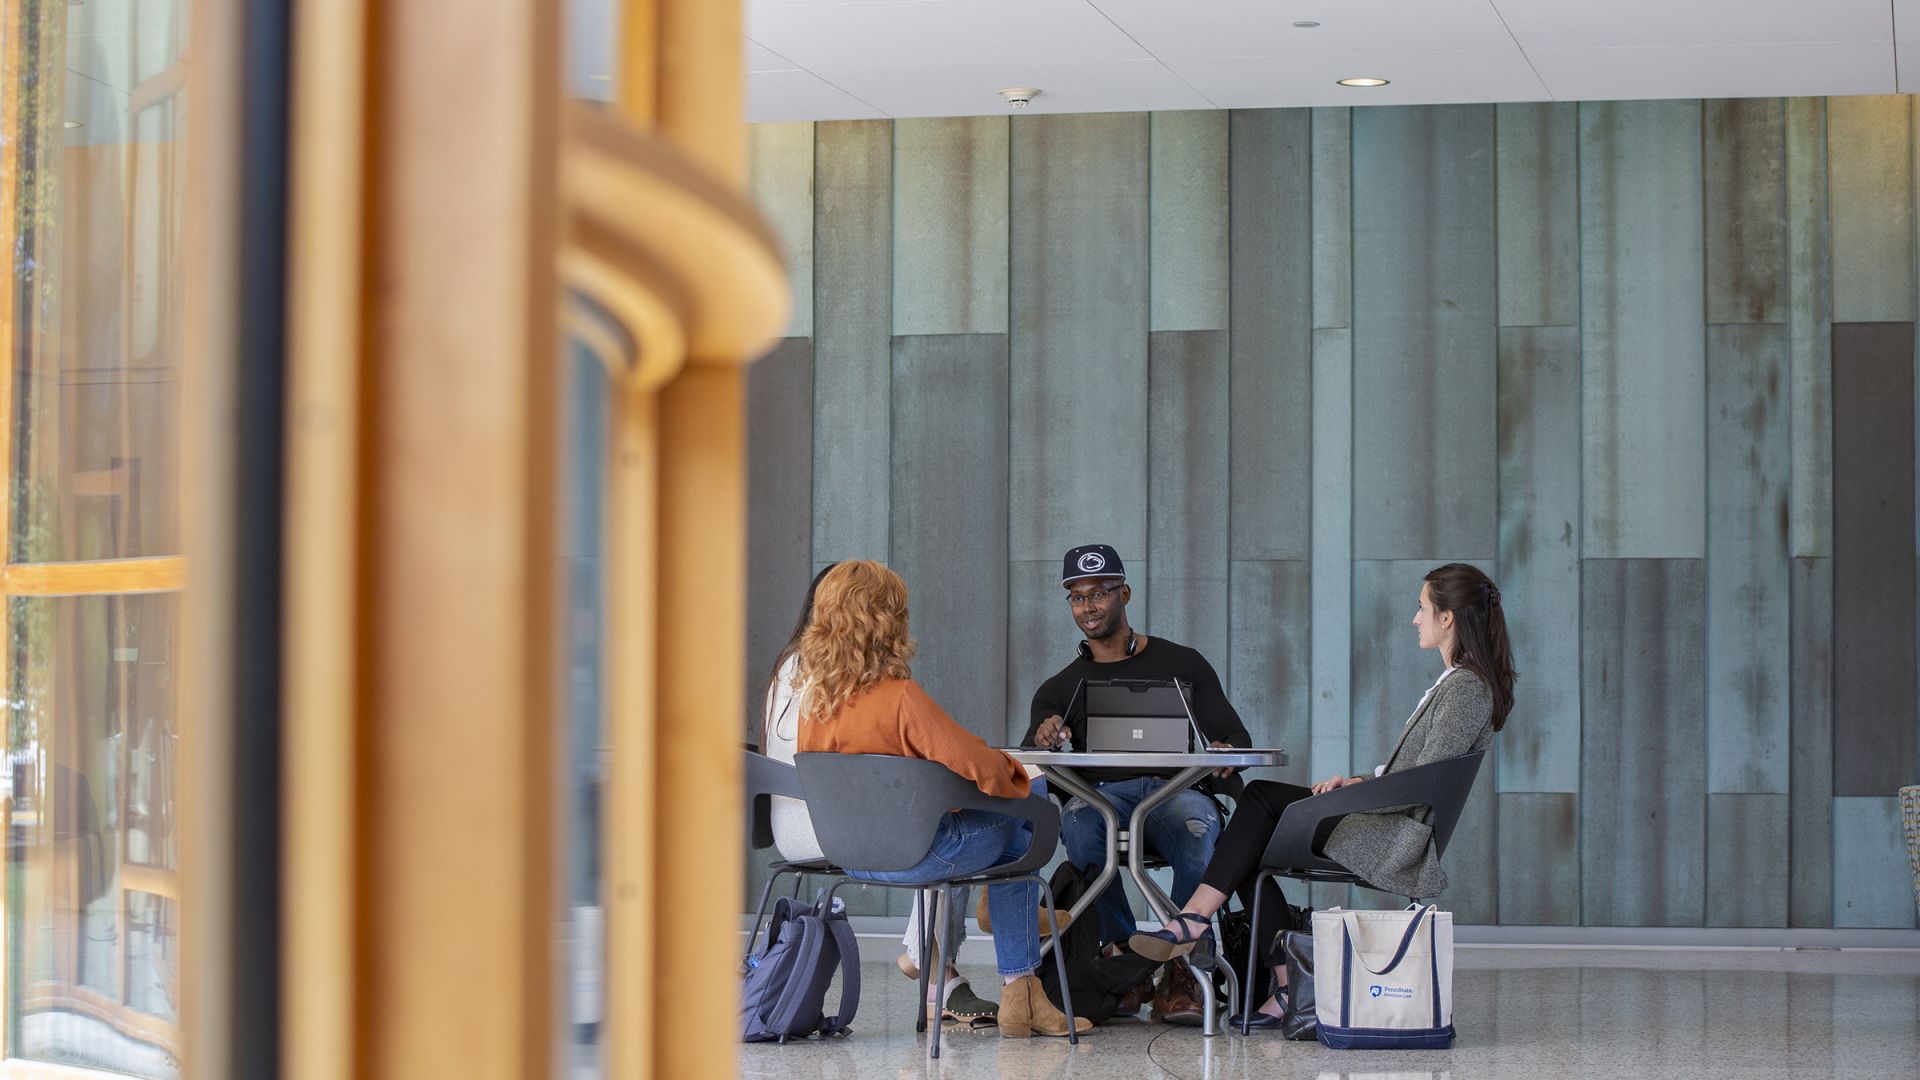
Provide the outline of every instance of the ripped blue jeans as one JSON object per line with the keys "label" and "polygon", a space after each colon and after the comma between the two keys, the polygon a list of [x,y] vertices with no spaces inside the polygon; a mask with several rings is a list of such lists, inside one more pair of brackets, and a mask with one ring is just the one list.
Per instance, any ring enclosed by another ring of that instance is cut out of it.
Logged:
{"label": "ripped blue jeans", "polygon": [[[1155,809],[1147,818],[1145,832],[1148,849],[1170,863],[1175,875],[1171,897],[1175,905],[1184,905],[1200,883],[1222,828],[1220,809],[1209,796],[1189,788]],[[1105,861],[1105,822],[1096,811],[1077,796],[1068,802],[1062,813],[1062,839],[1069,858],[1090,880],[1098,873]],[[1118,876],[1094,904],[1102,944],[1127,940],[1137,927],[1121,880]],[[1158,777],[1138,777],[1094,785],[1097,791],[1114,806],[1123,828],[1140,802],[1166,782]]]}

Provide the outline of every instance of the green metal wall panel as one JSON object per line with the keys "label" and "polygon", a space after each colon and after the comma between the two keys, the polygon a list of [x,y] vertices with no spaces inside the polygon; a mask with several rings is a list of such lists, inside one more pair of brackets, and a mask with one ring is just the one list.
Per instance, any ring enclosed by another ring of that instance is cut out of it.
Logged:
{"label": "green metal wall panel", "polygon": [[[1499,921],[1504,925],[1578,925],[1580,921],[1580,873],[1578,795],[1568,792],[1501,792],[1497,795],[1499,859]],[[1511,756],[1503,745],[1502,775]],[[1500,737],[1507,740],[1512,736],[1504,731]]]}
{"label": "green metal wall panel", "polygon": [[1352,616],[1352,372],[1351,331],[1344,329],[1316,330],[1314,340],[1313,396],[1311,610],[1311,736],[1309,776],[1320,779],[1350,771],[1350,651]]}
{"label": "green metal wall panel", "polygon": [[1702,926],[1705,918],[1705,688],[1704,671],[1705,573],[1701,560],[1587,560],[1583,564],[1582,912],[1587,925],[1648,926]]}
{"label": "green metal wall panel", "polygon": [[1312,318],[1310,112],[1306,110],[1240,110],[1230,113],[1231,405],[1230,556],[1238,560],[1306,559],[1310,556],[1310,523],[1302,510],[1310,501]]}
{"label": "green metal wall panel", "polygon": [[1843,927],[1914,928],[1916,905],[1897,797],[1839,797],[1834,800],[1834,926]]}
{"label": "green metal wall panel", "polygon": [[1719,927],[1785,927],[1788,923],[1789,893],[1789,849],[1779,841],[1789,830],[1789,796],[1784,793],[1713,793],[1707,795],[1707,925]]}
{"label": "green metal wall panel", "polygon": [[1835,324],[1833,341],[1834,447],[1834,580],[1833,769],[1835,796],[1892,797],[1901,785],[1916,782],[1915,677],[1916,592],[1914,476],[1914,328],[1912,323]]}
{"label": "green metal wall panel", "polygon": [[749,440],[747,459],[747,551],[746,720],[749,740],[758,744],[765,689],[774,657],[784,647],[798,618],[812,574],[811,545],[812,341],[789,337],[747,371],[747,423],[754,436]]}
{"label": "green metal wall panel", "polygon": [[1020,197],[1012,203],[1011,265],[1010,546],[1014,560],[1057,558],[1067,549],[1098,537],[1117,546],[1124,558],[1145,557],[1146,509],[1141,494],[1147,481],[1146,439],[1148,364],[1148,114],[1026,116],[1013,123],[1012,182]]}
{"label": "green metal wall panel", "polygon": [[1580,246],[1578,206],[1578,106],[1572,103],[1505,103],[1496,109],[1497,198],[1498,202],[1499,321],[1502,326],[1576,325],[1580,318]]}
{"label": "green metal wall panel", "polygon": [[1790,583],[1786,528],[1789,469],[1788,364],[1789,339],[1786,327],[1775,324],[1712,325],[1708,332],[1708,514],[1707,606],[1710,613],[1707,644],[1709,792],[1787,792],[1789,767],[1789,674],[1780,661],[1788,653]]}
{"label": "green metal wall panel", "polygon": [[1831,559],[1795,558],[1792,563],[1791,614],[1791,767],[1790,772],[1791,826],[1789,843],[1790,925],[1809,927],[1833,925],[1833,835],[1832,824],[1833,764],[1832,721],[1833,634],[1833,571]]}
{"label": "green metal wall panel", "polygon": [[1361,559],[1492,558],[1496,544],[1496,351],[1493,114],[1492,106],[1366,108],[1354,114],[1354,552]]}
{"label": "green metal wall panel", "polygon": [[1500,542],[1497,575],[1517,669],[1523,673],[1508,731],[1502,733],[1502,792],[1577,792],[1580,774],[1580,654],[1579,523],[1581,503],[1579,334],[1576,327],[1514,327],[1500,330],[1499,469]]}
{"label": "green metal wall panel", "polygon": [[909,585],[913,630],[919,645],[914,674],[956,721],[994,744],[1003,740],[1007,643],[1007,344],[1004,334],[897,336],[893,344],[892,564]]}
{"label": "green metal wall panel", "polygon": [[1827,110],[1833,316],[1835,322],[1912,321],[1916,317],[1913,219],[1913,188],[1910,121],[1912,106],[1908,96],[1830,97]]}
{"label": "green metal wall panel", "polygon": [[1832,379],[1831,358],[1832,288],[1830,260],[1826,101],[1817,99],[1788,99],[1785,114],[1790,349],[1792,473],[1789,508],[1790,553],[1796,557],[1823,557],[1831,554],[1832,516]]}
{"label": "green metal wall panel", "polygon": [[816,561],[888,557],[889,516],[887,475],[890,467],[891,273],[889,266],[892,140],[890,121],[857,121],[818,125],[816,142],[814,402],[813,555]]}
{"label": "green metal wall panel", "polygon": [[1775,97],[1709,101],[1704,104],[1704,147],[1707,320],[1710,324],[1786,322],[1788,307],[1787,283],[1785,137],[1782,100]]}
{"label": "green metal wall panel", "polygon": [[1003,117],[901,119],[894,122],[892,267],[893,287],[892,332],[897,335],[1005,333],[1008,325],[1008,183],[1009,121]]}
{"label": "green metal wall panel", "polygon": [[1231,565],[1230,651],[1222,677],[1226,680],[1230,697],[1257,746],[1286,749],[1290,755],[1287,767],[1263,770],[1257,776],[1295,783],[1309,783],[1307,748],[1310,744],[1309,678],[1311,618],[1310,563],[1305,560],[1235,560]]}
{"label": "green metal wall panel", "polygon": [[1705,382],[1700,103],[1696,102],[1585,103],[1581,107],[1581,170],[1584,555],[1589,558],[1699,558],[1705,556]]}
{"label": "green metal wall panel", "polygon": [[748,134],[750,194],[780,239],[784,248],[792,298],[792,313],[785,333],[792,337],[808,337],[813,331],[815,124],[811,122],[786,123],[750,125]]}
{"label": "green metal wall panel", "polygon": [[1217,665],[1225,662],[1228,640],[1227,531],[1228,393],[1227,347],[1225,331],[1154,332],[1150,346],[1148,549],[1152,554],[1152,586],[1156,600],[1153,625],[1141,628],[1198,649]]}
{"label": "green metal wall panel", "polygon": [[1316,329],[1350,327],[1352,316],[1353,225],[1352,208],[1352,109],[1345,107],[1323,107],[1312,109],[1311,129],[1312,137],[1311,191],[1312,207],[1313,325]]}
{"label": "green metal wall panel", "polygon": [[1228,115],[1218,110],[1152,113],[1150,188],[1151,280],[1151,331],[1226,330],[1228,323]]}

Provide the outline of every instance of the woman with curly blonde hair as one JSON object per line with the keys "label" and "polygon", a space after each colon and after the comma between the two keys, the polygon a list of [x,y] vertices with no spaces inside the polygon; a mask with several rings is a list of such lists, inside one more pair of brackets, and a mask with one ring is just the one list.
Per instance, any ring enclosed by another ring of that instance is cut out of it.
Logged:
{"label": "woman with curly blonde hair", "polygon": [[[800,666],[809,684],[798,743],[800,751],[903,756],[935,761],[972,781],[985,795],[1020,799],[1030,793],[1029,777],[1017,762],[956,723],[910,676],[915,646],[908,629],[907,588],[897,574],[879,562],[859,560],[840,563],[818,582],[811,619],[799,645]],[[987,892],[998,969],[1005,985],[997,1019],[1003,1037],[1068,1034],[1065,1017],[1047,997],[1035,972],[1040,958],[1039,935],[1034,913],[1039,904],[1039,886],[1031,881],[989,885]],[[855,879],[910,882],[963,876],[1023,855],[1032,841],[1031,825],[1006,815],[976,809],[947,812],[922,863],[904,871],[847,871]],[[1091,1030],[1088,1019],[1076,1018],[1077,1031]]]}

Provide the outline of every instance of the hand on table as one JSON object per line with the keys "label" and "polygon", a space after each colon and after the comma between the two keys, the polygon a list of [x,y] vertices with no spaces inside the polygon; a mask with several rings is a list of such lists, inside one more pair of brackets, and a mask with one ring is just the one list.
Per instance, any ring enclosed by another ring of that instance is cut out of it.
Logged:
{"label": "hand on table", "polygon": [[[1235,774],[1239,770],[1233,767],[1221,767],[1212,770],[1211,775],[1216,778],[1225,779]],[[1227,743],[1216,740],[1209,744],[1209,749],[1222,750],[1234,750],[1239,748]]]}
{"label": "hand on table", "polygon": [[1366,778],[1358,776],[1336,776],[1312,785],[1311,791],[1315,795],[1323,794],[1347,786],[1362,782]]}
{"label": "hand on table", "polygon": [[1041,748],[1049,749],[1058,748],[1067,742],[1069,735],[1064,719],[1059,715],[1051,715],[1044,720],[1036,731],[1035,745]]}

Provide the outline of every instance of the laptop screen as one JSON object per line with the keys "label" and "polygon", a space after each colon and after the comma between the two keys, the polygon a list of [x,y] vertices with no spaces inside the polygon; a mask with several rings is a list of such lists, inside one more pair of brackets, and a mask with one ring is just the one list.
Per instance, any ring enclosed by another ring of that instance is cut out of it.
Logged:
{"label": "laptop screen", "polygon": [[1186,699],[1172,680],[1089,680],[1085,687],[1088,749],[1100,751],[1186,752],[1205,743],[1204,738],[1195,744],[1189,736],[1197,735]]}

